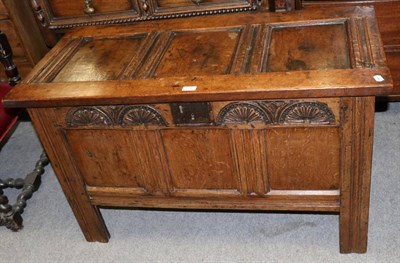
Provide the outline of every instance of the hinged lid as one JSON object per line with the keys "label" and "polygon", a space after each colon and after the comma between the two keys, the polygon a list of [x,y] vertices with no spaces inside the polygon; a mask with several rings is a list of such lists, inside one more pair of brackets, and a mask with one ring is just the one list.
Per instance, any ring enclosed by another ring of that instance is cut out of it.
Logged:
{"label": "hinged lid", "polygon": [[5,105],[31,107],[109,104],[227,100],[350,96],[371,96],[389,94],[393,83],[386,63],[373,8],[368,6],[347,8],[309,11],[305,10],[292,13],[261,13],[229,15],[137,23],[133,25],[107,26],[82,28],[67,34],[57,45],[36,67],[28,78],[7,97]]}

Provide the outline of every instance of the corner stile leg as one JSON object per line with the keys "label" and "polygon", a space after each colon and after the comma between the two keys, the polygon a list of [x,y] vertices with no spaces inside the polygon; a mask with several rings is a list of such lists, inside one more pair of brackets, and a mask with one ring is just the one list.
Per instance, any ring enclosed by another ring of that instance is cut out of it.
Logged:
{"label": "corner stile leg", "polygon": [[342,157],[340,223],[340,253],[365,253],[367,249],[368,229],[369,204],[370,192],[371,174],[373,143],[374,117],[374,111],[375,97],[360,97],[356,98],[343,99],[343,106],[346,109],[343,115]]}
{"label": "corner stile leg", "polygon": [[87,194],[85,185],[79,173],[74,165],[70,155],[69,150],[64,141],[60,129],[56,127],[57,119],[57,114],[50,109],[28,109],[29,113],[38,136],[46,151],[66,197],[71,207],[83,233],[87,241],[108,242],[110,236],[98,207],[91,204],[90,200]]}

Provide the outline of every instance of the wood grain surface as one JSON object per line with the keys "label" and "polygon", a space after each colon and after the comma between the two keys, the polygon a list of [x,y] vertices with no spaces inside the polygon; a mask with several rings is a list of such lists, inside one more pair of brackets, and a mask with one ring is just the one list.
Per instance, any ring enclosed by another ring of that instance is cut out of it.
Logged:
{"label": "wood grain surface", "polygon": [[23,83],[15,88],[3,102],[9,106],[27,106],[38,134],[47,152],[67,198],[87,240],[107,242],[109,236],[98,208],[102,206],[195,209],[230,209],[337,212],[340,216],[340,252],[345,253],[365,253],[367,246],[368,217],[373,135],[374,96],[389,94],[392,84],[373,10],[370,6],[289,13],[225,16],[139,23],[132,25],[83,28],[69,33],[59,43],[39,64]]}

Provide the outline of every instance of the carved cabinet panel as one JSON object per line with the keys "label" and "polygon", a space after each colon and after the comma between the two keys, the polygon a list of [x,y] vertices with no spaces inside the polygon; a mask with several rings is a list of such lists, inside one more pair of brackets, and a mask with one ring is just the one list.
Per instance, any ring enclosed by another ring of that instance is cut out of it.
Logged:
{"label": "carved cabinet panel", "polygon": [[[105,14],[110,13],[125,11],[134,11],[134,4],[129,0],[92,0],[72,1],[54,0],[49,1],[54,18],[81,16],[85,15],[85,13],[88,15],[96,15],[97,13],[101,13]],[[93,7],[92,14],[87,8]]]}
{"label": "carved cabinet panel", "polygon": [[[153,0],[153,15],[163,15],[164,18],[179,17],[184,14],[197,15],[205,15],[223,13],[241,12],[246,11],[257,10],[258,0]],[[141,1],[152,1],[150,0],[138,0]]]}
{"label": "carved cabinet panel", "polygon": [[78,26],[122,23],[147,20],[205,15],[238,12],[257,10],[259,4],[258,0],[74,0],[70,1],[56,0],[35,0],[35,9],[39,10],[38,17],[41,21],[46,20],[50,27],[54,29],[63,29]]}
{"label": "carved cabinet panel", "polygon": [[110,20],[111,16],[115,20],[125,19],[129,17],[132,19],[137,19],[140,14],[140,10],[136,0],[75,0],[71,1],[55,0],[35,0],[35,7],[38,17],[43,23],[49,25],[52,29],[54,24],[58,25],[59,28],[67,28],[73,25],[76,26],[92,23],[105,23],[105,20]]}
{"label": "carved cabinet panel", "polygon": [[[0,0],[0,29],[7,37],[13,52],[13,61],[16,65],[20,74],[23,78],[29,74],[33,67],[48,51],[44,38],[36,21],[29,4],[28,1]],[[3,70],[0,73],[0,81],[4,82],[8,82],[8,78]]]}

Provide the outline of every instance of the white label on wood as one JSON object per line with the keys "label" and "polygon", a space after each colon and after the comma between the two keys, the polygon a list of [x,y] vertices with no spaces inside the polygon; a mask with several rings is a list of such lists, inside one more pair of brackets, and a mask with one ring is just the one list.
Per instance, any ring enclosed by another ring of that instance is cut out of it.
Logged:
{"label": "white label on wood", "polygon": [[182,91],[196,91],[197,90],[197,86],[183,86],[182,89]]}
{"label": "white label on wood", "polygon": [[380,75],[375,75],[372,77],[376,80],[374,81],[380,82],[384,81],[384,78]]}

